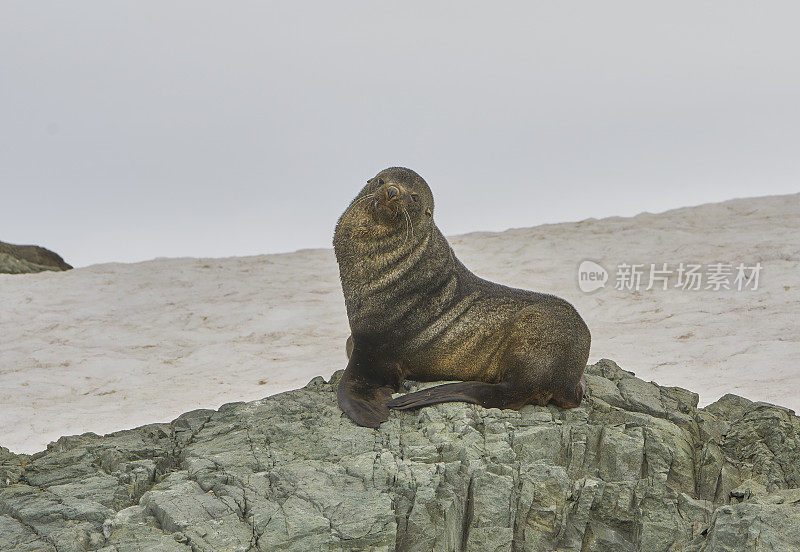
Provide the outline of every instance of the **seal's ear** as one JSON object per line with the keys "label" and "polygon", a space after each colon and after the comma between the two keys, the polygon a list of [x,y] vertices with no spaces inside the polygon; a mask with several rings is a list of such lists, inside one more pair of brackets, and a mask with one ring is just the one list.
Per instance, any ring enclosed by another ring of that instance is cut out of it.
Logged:
{"label": "seal's ear", "polygon": [[432,212],[430,208],[428,208],[427,210],[426,208],[425,214],[429,216],[430,217],[432,217]]}

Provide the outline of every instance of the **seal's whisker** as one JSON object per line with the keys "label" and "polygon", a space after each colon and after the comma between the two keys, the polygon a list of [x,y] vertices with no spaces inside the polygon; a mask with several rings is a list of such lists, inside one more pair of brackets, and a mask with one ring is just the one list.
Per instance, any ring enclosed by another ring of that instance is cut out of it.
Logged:
{"label": "seal's whisker", "polygon": [[376,195],[377,194],[373,193],[357,199],[352,202],[349,208],[353,207],[362,202],[366,200],[370,199]]}
{"label": "seal's whisker", "polygon": [[354,204],[361,203],[359,202],[365,201],[372,198],[377,194],[375,193],[370,193],[372,194],[367,194],[367,195],[355,201]]}
{"label": "seal's whisker", "polygon": [[[406,234],[405,238],[403,242],[403,246],[405,244],[408,238],[409,234],[409,230],[411,223],[410,217],[408,214],[407,210],[403,207],[403,212],[406,222],[407,222],[406,227]],[[412,234],[412,239],[413,237],[413,232]]]}

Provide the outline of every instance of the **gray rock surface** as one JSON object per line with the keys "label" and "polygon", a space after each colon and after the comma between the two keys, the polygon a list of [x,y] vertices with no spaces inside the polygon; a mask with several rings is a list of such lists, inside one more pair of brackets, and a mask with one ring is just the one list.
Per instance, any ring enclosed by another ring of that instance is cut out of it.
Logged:
{"label": "gray rock surface", "polygon": [[565,412],[555,407],[528,406],[519,411],[488,410],[457,402],[406,413],[396,413],[377,431],[355,426],[337,409],[333,385],[316,378],[304,388],[257,401],[186,413],[171,423],[155,424],[102,437],[92,434],[62,438],[34,456],[16,455],[0,448],[0,551],[20,551],[286,551],[593,551],[696,552],[800,550],[800,419],[787,409],[730,395],[703,409],[697,409],[697,395],[685,390],[646,383],[605,359],[587,369],[588,395],[582,407]]}
{"label": "gray rock surface", "polygon": [[33,245],[16,245],[0,241],[0,273],[17,274],[47,271],[62,271],[74,268],[64,261],[62,257],[52,251],[42,247]]}

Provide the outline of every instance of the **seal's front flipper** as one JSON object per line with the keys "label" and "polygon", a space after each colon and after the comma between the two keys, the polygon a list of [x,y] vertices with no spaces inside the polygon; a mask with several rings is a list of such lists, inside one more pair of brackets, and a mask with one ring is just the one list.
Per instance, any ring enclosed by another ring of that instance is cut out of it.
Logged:
{"label": "seal's front flipper", "polygon": [[346,370],[337,388],[338,405],[348,416],[352,420],[358,425],[377,429],[381,423],[387,421],[389,416],[389,411],[386,403],[391,397],[393,390],[389,387],[371,387],[368,383],[353,378]]}
{"label": "seal's front flipper", "polygon": [[466,402],[483,406],[487,408],[517,408],[513,395],[504,384],[492,384],[481,382],[462,382],[445,384],[429,388],[424,390],[406,394],[391,400],[386,404],[390,408],[404,410],[416,409],[425,406],[447,402]]}

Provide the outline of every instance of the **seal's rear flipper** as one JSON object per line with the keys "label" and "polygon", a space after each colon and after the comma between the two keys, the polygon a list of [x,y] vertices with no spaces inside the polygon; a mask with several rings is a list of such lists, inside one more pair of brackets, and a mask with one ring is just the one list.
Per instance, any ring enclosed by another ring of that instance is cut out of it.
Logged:
{"label": "seal's rear flipper", "polygon": [[425,406],[447,402],[466,402],[483,406],[487,408],[518,408],[525,402],[520,403],[513,393],[504,384],[493,384],[481,382],[462,382],[445,384],[429,388],[424,390],[406,394],[391,400],[386,404],[390,408],[404,410],[416,409]]}
{"label": "seal's rear flipper", "polygon": [[365,427],[378,428],[381,423],[388,420],[389,412],[386,404],[393,391],[390,387],[372,387],[355,381],[345,372],[337,388],[338,405],[356,424]]}

